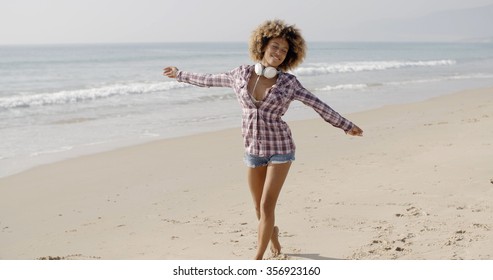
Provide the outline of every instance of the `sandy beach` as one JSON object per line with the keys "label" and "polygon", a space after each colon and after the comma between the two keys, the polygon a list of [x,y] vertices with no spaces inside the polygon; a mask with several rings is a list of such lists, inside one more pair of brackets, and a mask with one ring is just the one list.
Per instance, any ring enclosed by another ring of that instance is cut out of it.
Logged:
{"label": "sandy beach", "polygon": [[[493,120],[493,88],[459,92],[417,103],[387,106],[383,108],[346,115],[366,132],[362,138],[349,137],[320,119],[290,122],[297,147],[296,160],[281,193],[276,213],[276,222],[280,229],[280,240],[285,259],[493,259]],[[160,141],[72,159],[35,168],[0,180],[0,259],[33,259],[53,257],[78,259],[251,259],[255,252],[257,223],[251,198],[247,185],[240,128]]]}

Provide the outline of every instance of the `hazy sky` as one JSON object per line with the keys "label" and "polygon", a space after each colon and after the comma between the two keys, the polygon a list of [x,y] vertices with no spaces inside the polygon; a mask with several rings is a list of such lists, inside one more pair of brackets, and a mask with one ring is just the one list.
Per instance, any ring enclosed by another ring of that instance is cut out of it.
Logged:
{"label": "hazy sky", "polygon": [[163,0],[0,0],[0,44],[90,43],[129,42],[246,41],[254,28],[266,19],[279,18],[297,25],[303,32],[306,39],[310,41],[333,41],[348,37],[345,30],[367,20],[419,17],[435,11],[466,8],[493,4],[493,0],[312,0]]}

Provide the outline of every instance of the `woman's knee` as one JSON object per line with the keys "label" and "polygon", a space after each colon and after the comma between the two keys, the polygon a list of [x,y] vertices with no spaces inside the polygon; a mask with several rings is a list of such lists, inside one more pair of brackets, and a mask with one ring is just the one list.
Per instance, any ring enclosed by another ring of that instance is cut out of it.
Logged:
{"label": "woman's knee", "polygon": [[255,206],[255,210],[257,218],[260,219],[261,217],[261,208],[259,204],[256,204]]}
{"label": "woman's knee", "polygon": [[262,218],[263,217],[268,218],[274,215],[275,210],[276,202],[271,199],[263,199],[260,204],[259,211],[259,212]]}

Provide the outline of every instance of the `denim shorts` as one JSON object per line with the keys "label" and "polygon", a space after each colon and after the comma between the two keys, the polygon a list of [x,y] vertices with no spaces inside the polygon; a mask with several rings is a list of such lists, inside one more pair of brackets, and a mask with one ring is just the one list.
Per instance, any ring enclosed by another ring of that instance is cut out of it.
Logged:
{"label": "denim shorts", "polygon": [[295,159],[295,153],[293,152],[294,153],[284,154],[279,154],[273,155],[269,157],[265,157],[257,156],[246,153],[244,157],[244,161],[247,166],[253,168],[257,167],[266,166],[270,164],[280,164],[294,161]]}

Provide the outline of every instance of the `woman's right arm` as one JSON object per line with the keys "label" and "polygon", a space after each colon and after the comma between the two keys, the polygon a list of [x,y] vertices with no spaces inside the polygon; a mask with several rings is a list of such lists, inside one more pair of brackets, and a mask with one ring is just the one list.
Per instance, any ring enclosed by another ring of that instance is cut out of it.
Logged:
{"label": "woman's right arm", "polygon": [[168,77],[177,79],[178,82],[183,82],[202,87],[232,87],[234,82],[233,75],[232,71],[227,73],[217,74],[206,74],[192,73],[178,70],[178,67],[170,66],[163,69],[164,70],[163,75]]}

